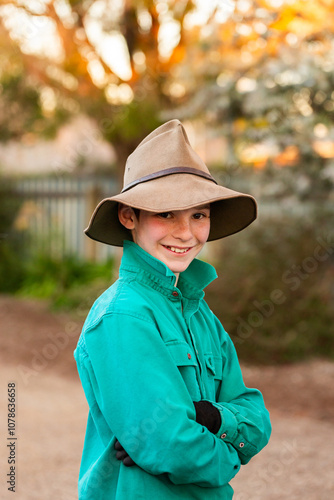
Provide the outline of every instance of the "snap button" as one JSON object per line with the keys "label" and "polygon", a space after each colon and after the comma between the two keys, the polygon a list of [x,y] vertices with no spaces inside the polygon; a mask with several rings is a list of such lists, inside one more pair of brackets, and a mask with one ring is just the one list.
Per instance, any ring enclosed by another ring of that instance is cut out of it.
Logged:
{"label": "snap button", "polygon": [[239,445],[240,448],[243,448],[245,445],[245,443],[241,442]]}
{"label": "snap button", "polygon": [[225,439],[227,435],[228,434],[224,433],[221,435],[221,439]]}
{"label": "snap button", "polygon": [[174,297],[178,297],[178,292],[177,291],[173,291],[172,294]]}
{"label": "snap button", "polygon": [[189,353],[187,354],[189,361],[191,358],[191,354]]}

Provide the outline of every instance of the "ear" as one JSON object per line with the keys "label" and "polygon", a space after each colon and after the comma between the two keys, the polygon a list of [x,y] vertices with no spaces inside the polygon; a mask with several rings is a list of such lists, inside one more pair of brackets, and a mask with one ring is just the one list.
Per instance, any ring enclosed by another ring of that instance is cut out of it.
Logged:
{"label": "ear", "polygon": [[135,215],[133,209],[127,205],[119,204],[118,211],[118,215],[120,223],[127,229],[132,231],[135,227],[134,218],[135,220]]}

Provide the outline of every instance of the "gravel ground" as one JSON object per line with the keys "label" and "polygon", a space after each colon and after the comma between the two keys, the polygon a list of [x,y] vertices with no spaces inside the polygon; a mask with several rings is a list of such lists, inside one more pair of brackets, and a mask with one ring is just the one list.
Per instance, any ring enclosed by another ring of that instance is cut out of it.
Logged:
{"label": "gravel ground", "polygon": [[[87,415],[87,405],[77,376],[72,354],[83,321],[63,314],[51,314],[42,303],[15,299],[7,297],[0,297],[1,342],[0,359],[1,392],[0,397],[0,434],[2,438],[0,458],[1,480],[0,499],[13,498],[20,500],[77,500],[77,481]],[[276,367],[242,366],[246,385],[258,387],[263,393],[272,418],[273,432],[269,445],[243,469],[231,483],[235,490],[235,500],[331,500],[334,495],[334,364],[324,360],[314,360],[307,363]],[[16,385],[16,428],[15,455],[16,493],[8,492],[5,475],[9,472],[7,438],[7,384],[13,381]]]}

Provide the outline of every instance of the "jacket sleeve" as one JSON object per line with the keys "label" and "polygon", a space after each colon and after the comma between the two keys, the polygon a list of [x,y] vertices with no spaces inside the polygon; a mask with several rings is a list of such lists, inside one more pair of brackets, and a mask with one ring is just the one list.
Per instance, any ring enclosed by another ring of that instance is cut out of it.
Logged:
{"label": "jacket sleeve", "polygon": [[116,312],[104,317],[93,329],[84,332],[86,355],[81,358],[84,365],[79,368],[87,379],[84,385],[90,384],[89,392],[94,393],[94,397],[107,426],[138,466],[153,475],[166,474],[174,484],[186,484],[191,483],[206,487],[217,487],[228,483],[240,469],[240,460],[237,452],[232,444],[219,438],[200,425],[196,423],[194,406],[179,371],[167,349],[153,321],[126,313]]}
{"label": "jacket sleeve", "polygon": [[242,464],[246,464],[255,455],[268,443],[271,432],[271,426],[269,414],[265,406],[262,395],[257,389],[251,389],[246,387],[244,383],[236,351],[232,341],[217,319],[219,326],[223,331],[223,343],[222,347],[223,355],[223,363],[222,382],[216,402],[210,401],[215,406],[219,409],[221,417],[221,425],[217,435],[226,442],[231,444],[238,453]]}

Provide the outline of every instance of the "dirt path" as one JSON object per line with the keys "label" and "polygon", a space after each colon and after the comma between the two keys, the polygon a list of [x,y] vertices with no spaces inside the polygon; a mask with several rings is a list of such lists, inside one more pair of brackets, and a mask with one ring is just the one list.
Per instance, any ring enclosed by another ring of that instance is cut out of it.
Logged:
{"label": "dirt path", "polygon": [[[1,344],[0,359],[1,392],[0,397],[0,429],[2,438],[0,458],[1,479],[0,498],[14,498],[18,500],[77,500],[77,480],[87,414],[87,407],[77,375],[72,354],[83,321],[66,315],[51,315],[42,303],[0,297]],[[270,443],[264,451],[244,467],[232,483],[235,490],[235,500],[331,500],[334,496],[334,364],[320,359],[307,363],[282,367],[262,367],[242,366],[246,385],[258,387],[263,393],[272,418],[273,433]],[[16,495],[7,490],[5,475],[9,472],[7,438],[7,384],[13,381],[16,385],[16,438],[15,446],[16,462]]]}

